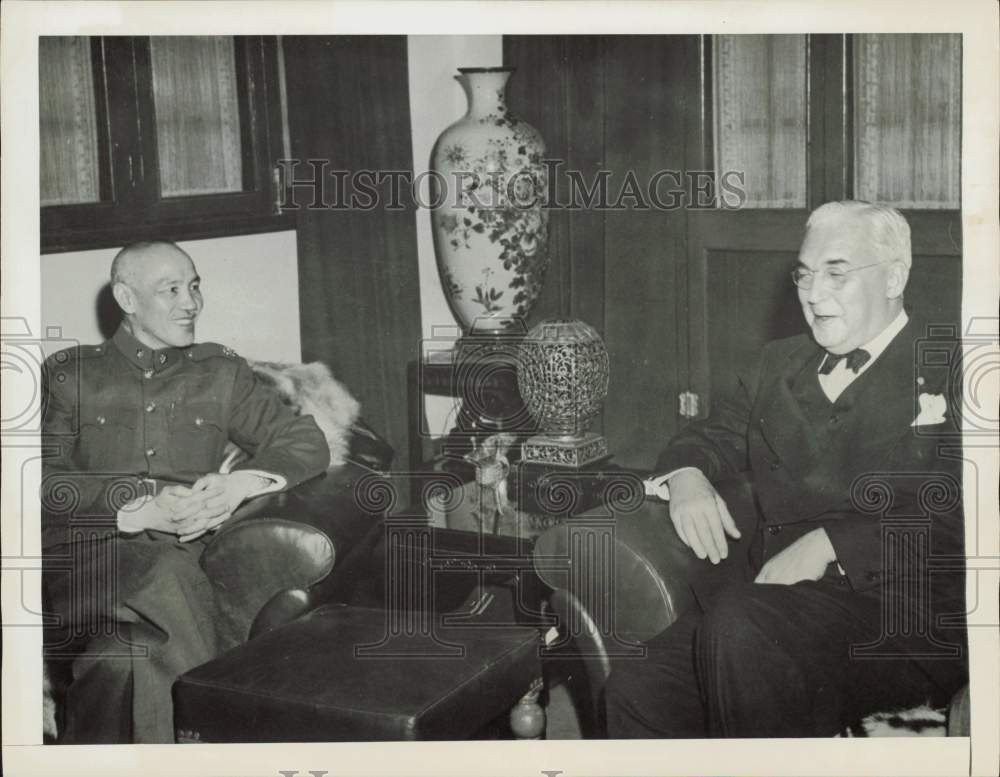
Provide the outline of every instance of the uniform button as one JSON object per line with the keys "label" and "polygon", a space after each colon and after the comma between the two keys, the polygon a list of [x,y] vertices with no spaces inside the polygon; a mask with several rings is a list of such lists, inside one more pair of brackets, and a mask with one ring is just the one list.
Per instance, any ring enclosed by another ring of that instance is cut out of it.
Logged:
{"label": "uniform button", "polygon": [[143,354],[145,353],[143,349],[137,349],[136,352],[136,356],[137,358],[141,358],[145,355]]}
{"label": "uniform button", "polygon": [[167,359],[167,358],[166,354],[160,354],[158,358],[158,360],[161,365],[166,363]]}
{"label": "uniform button", "polygon": [[98,416],[96,420],[99,425],[104,425],[106,422],[106,418],[102,415]]}
{"label": "uniform button", "polygon": [[839,422],[839,417],[837,416],[831,416],[829,420],[829,425],[834,426],[838,424]]}
{"label": "uniform button", "polygon": [[148,369],[144,371],[144,377],[147,379],[153,378],[154,372],[152,369]]}
{"label": "uniform button", "polygon": [[769,462],[769,467],[772,471],[778,469],[782,466],[780,460],[773,460]]}
{"label": "uniform button", "polygon": [[196,417],[194,422],[196,426],[202,426],[204,423],[204,419],[201,417]]}
{"label": "uniform button", "polygon": [[95,348],[95,352],[97,353],[101,353],[102,352],[102,348],[103,347],[99,346]]}
{"label": "uniform button", "polygon": [[155,402],[149,402],[145,407],[146,412],[149,413],[153,412],[156,408],[156,406]]}
{"label": "uniform button", "polygon": [[768,527],[768,531],[772,536],[780,533],[783,527],[779,525],[773,525]]}
{"label": "uniform button", "polygon": [[145,451],[147,457],[154,457],[156,453],[155,449],[151,448]]}
{"label": "uniform button", "polygon": [[66,362],[69,356],[64,352],[60,352],[56,354],[55,358],[57,362],[62,363]]}

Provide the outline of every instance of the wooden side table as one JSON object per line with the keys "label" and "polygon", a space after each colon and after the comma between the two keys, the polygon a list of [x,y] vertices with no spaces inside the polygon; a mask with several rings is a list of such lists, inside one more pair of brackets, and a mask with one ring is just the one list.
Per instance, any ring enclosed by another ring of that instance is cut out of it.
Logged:
{"label": "wooden side table", "polygon": [[[460,359],[455,351],[436,352],[424,359],[408,364],[408,452],[411,469],[420,472],[443,469],[458,474],[464,479],[472,479],[475,469],[462,458],[487,436],[501,432],[513,432],[520,438],[529,436],[537,430],[526,409],[517,387],[517,357],[514,348],[468,356]],[[436,451],[429,443],[431,436],[424,419],[424,396],[446,396],[462,399],[462,406],[453,428]],[[419,495],[411,492],[411,501],[417,502]]]}

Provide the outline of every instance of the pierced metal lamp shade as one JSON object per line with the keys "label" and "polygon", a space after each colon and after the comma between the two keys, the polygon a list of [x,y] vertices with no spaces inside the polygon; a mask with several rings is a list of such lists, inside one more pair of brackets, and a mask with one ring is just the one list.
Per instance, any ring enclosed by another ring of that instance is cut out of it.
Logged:
{"label": "pierced metal lamp shade", "polygon": [[541,322],[530,331],[522,342],[518,378],[519,391],[528,409],[542,432],[522,445],[522,460],[565,466],[577,467],[607,456],[607,444],[602,436],[586,432],[607,396],[609,375],[609,359],[607,350],[600,336],[594,328],[581,321],[553,319]]}

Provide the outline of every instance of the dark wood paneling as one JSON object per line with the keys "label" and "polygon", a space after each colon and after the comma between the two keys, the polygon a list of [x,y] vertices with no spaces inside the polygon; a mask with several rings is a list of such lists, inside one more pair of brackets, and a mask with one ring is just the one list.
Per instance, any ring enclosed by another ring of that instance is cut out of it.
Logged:
{"label": "dark wood paneling", "polygon": [[[417,271],[416,228],[412,204],[404,200],[403,210],[381,207],[338,210],[304,209],[298,211],[299,288],[303,360],[323,360],[360,401],[365,419],[395,447],[397,467],[407,466],[407,366],[420,352],[420,312]],[[401,36],[297,36],[284,38],[291,148],[294,158],[328,160],[330,170],[406,170],[412,166],[406,39]],[[381,193],[384,203],[388,196],[385,186]]]}
{"label": "dark wood paneling", "polygon": [[[609,211],[606,220],[604,249],[606,258],[606,339],[612,360],[610,393],[604,422],[611,447],[623,464],[649,467],[676,428],[676,398],[679,390],[677,366],[681,347],[677,334],[678,266],[684,262],[684,210],[640,210]],[[644,186],[659,170],[685,170],[685,117],[688,109],[683,78],[678,78],[698,41],[694,36],[638,36],[608,38],[606,53],[606,158],[614,192],[631,170]]]}
{"label": "dark wood paneling", "polygon": [[759,357],[761,347],[770,340],[797,334],[806,330],[803,314],[789,272],[796,262],[797,252],[725,250],[711,250],[707,256],[707,319],[709,362],[709,398],[728,395],[734,388],[736,375],[754,364]]}
{"label": "dark wood paneling", "polygon": [[906,306],[919,313],[932,324],[958,324],[961,320],[962,274],[962,261],[954,256],[915,255],[905,295]]}
{"label": "dark wood paneling", "polygon": [[[797,321],[788,311],[796,309],[794,288],[791,281],[782,279],[782,273],[790,269],[800,245],[808,213],[803,210],[744,210],[740,211],[703,211],[690,213],[688,241],[689,348],[682,377],[684,388],[699,395],[701,416],[707,412],[715,386],[724,384],[725,380],[713,380],[713,372],[732,349],[722,345],[728,336],[713,334],[730,329],[749,344],[751,340],[761,345],[773,333],[786,331],[785,320]],[[748,286],[740,292],[739,306],[746,312],[758,306],[759,313],[753,313],[756,324],[740,324],[738,315],[727,325],[732,311],[724,296],[719,300],[716,295],[728,288],[727,276],[733,275]],[[789,309],[779,295],[783,288],[793,306]],[[736,257],[742,257],[749,263],[746,267],[737,266]],[[752,277],[759,268],[761,275],[759,279]],[[716,259],[726,259],[719,267]]]}
{"label": "dark wood paneling", "polygon": [[[651,210],[632,202],[627,210],[575,207],[550,211],[551,269],[533,320],[554,315],[578,317],[601,330],[611,355],[612,377],[602,425],[619,462],[647,467],[676,426],[677,371],[679,351],[678,304],[686,295],[676,293],[685,276],[679,272],[686,256],[684,210]],[[510,108],[538,128],[546,139],[550,159],[564,160],[556,190],[561,204],[569,204],[567,176],[573,170],[590,186],[599,170],[608,170],[610,198],[613,202],[630,172],[644,190],[655,173],[663,169],[685,171],[687,116],[698,113],[699,91],[692,92],[684,76],[693,63],[697,72],[700,53],[697,36],[509,36],[504,39],[505,64],[518,68],[508,91]],[[698,143],[704,136],[697,127]]]}
{"label": "dark wood paneling", "polygon": [[[508,103],[512,112],[537,128],[546,142],[548,158],[554,167],[559,160],[552,190],[558,205],[570,205],[566,177],[571,170],[579,171],[588,182],[603,165],[605,140],[604,63],[603,38],[588,36],[506,36],[504,40],[504,64],[517,69],[509,82]],[[545,318],[571,316],[581,319],[604,332],[604,212],[571,207],[549,208],[550,228],[549,250],[551,263],[541,296],[529,320],[530,325]]]}
{"label": "dark wood paneling", "polygon": [[850,118],[850,91],[845,94],[844,85],[850,90],[849,67],[849,37],[841,34],[808,35],[807,87],[808,121],[807,176],[807,204],[811,210],[826,202],[847,199],[852,188],[853,163],[849,124]]}

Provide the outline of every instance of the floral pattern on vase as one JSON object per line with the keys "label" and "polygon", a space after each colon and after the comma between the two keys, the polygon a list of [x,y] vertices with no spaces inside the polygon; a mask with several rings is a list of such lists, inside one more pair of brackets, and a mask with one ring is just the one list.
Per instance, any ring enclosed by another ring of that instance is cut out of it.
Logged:
{"label": "floral pattern on vase", "polygon": [[548,212],[542,208],[547,188],[544,142],[536,130],[507,111],[504,89],[512,68],[462,68],[460,78],[469,100],[468,114],[445,130],[437,140],[432,157],[435,188],[432,221],[438,269],[449,304],[466,331],[485,332],[503,330],[526,318],[540,293],[548,265]]}

